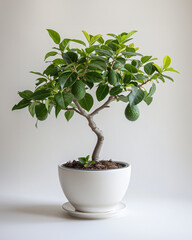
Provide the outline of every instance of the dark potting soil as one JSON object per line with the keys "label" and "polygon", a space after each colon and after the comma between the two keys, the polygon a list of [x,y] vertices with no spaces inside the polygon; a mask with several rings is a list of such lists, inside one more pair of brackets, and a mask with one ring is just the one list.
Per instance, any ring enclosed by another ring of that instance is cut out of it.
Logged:
{"label": "dark potting soil", "polygon": [[104,169],[115,169],[124,167],[124,165],[118,163],[111,160],[107,160],[95,161],[96,162],[92,164],[87,167],[84,167],[84,165],[78,161],[74,160],[72,162],[68,162],[65,164],[64,165],[65,167],[79,169],[101,169],[99,170]]}

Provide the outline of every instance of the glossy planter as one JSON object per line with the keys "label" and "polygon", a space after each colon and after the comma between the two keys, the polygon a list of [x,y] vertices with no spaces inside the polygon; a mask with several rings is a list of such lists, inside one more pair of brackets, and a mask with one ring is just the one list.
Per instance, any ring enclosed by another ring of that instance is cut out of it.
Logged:
{"label": "glossy planter", "polygon": [[113,210],[122,200],[127,190],[129,183],[131,172],[131,166],[124,162],[118,162],[124,166],[123,168],[102,170],[86,170],[67,168],[62,164],[58,166],[60,183],[64,193],[69,202],[73,205],[76,210],[84,212],[105,212]]}

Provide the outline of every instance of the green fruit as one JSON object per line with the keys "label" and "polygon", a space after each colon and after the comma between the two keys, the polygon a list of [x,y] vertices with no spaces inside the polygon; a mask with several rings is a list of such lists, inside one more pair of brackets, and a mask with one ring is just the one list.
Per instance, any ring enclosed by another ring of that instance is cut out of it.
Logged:
{"label": "green fruit", "polygon": [[115,85],[117,82],[117,75],[115,71],[114,70],[110,70],[108,74],[108,81],[111,85]]}
{"label": "green fruit", "polygon": [[125,115],[128,120],[133,121],[137,120],[139,118],[140,112],[138,107],[137,106],[137,105],[130,106],[130,104],[128,104],[125,110]]}
{"label": "green fruit", "polygon": [[85,95],[85,92],[86,94],[84,83],[80,80],[78,80],[73,84],[71,92],[72,92],[72,93],[76,98],[78,100],[82,99]]}

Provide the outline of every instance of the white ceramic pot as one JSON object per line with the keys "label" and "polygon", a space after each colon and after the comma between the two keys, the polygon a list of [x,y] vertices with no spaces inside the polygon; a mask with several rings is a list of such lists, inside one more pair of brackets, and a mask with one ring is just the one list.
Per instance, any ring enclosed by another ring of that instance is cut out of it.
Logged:
{"label": "white ceramic pot", "polygon": [[117,162],[124,166],[123,168],[102,170],[86,170],[67,168],[62,164],[58,166],[60,183],[64,193],[69,202],[73,205],[76,210],[84,212],[105,212],[113,210],[119,204],[123,198],[127,190],[129,183],[131,172],[131,166],[124,162]]}

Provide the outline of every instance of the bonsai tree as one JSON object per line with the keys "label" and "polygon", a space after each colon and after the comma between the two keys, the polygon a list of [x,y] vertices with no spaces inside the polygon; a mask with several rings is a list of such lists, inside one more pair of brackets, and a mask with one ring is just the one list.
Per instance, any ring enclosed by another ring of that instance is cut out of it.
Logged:
{"label": "bonsai tree", "polygon": [[[44,60],[49,64],[43,73],[37,72],[30,72],[37,75],[35,91],[27,90],[18,93],[22,100],[11,109],[14,110],[21,109],[27,107],[32,117],[36,117],[40,121],[44,121],[54,108],[56,118],[60,112],[64,111],[65,118],[68,122],[73,116],[75,112],[86,119],[90,128],[97,135],[97,142],[92,154],[90,161],[89,156],[78,159],[83,163],[85,167],[99,159],[99,155],[103,144],[104,138],[102,131],[97,126],[94,120],[94,116],[110,106],[110,102],[122,102],[126,104],[125,111],[125,116],[128,120],[133,121],[137,120],[139,116],[139,111],[138,104],[143,100],[148,106],[152,101],[156,88],[156,84],[160,81],[165,82],[167,79],[173,81],[171,77],[167,76],[166,72],[180,73],[171,67],[171,59],[168,55],[164,57],[162,67],[153,62],[158,59],[151,56],[145,56],[137,52],[139,48],[134,46],[134,43],[130,43],[131,36],[138,31],[132,31],[128,33],[124,32],[118,35],[112,34],[108,34],[108,39],[104,40],[101,34],[93,36],[84,31],[82,31],[86,38],[87,43],[81,40],[65,38],[61,41],[60,35],[55,30],[47,29],[50,36],[56,45],[53,51],[48,52],[45,56]],[[101,105],[95,109],[91,111],[94,104],[93,94],[100,103],[102,101]],[[84,48],[70,47],[74,42],[76,46],[79,44]],[[51,57],[55,58],[50,61],[46,60]]]}

